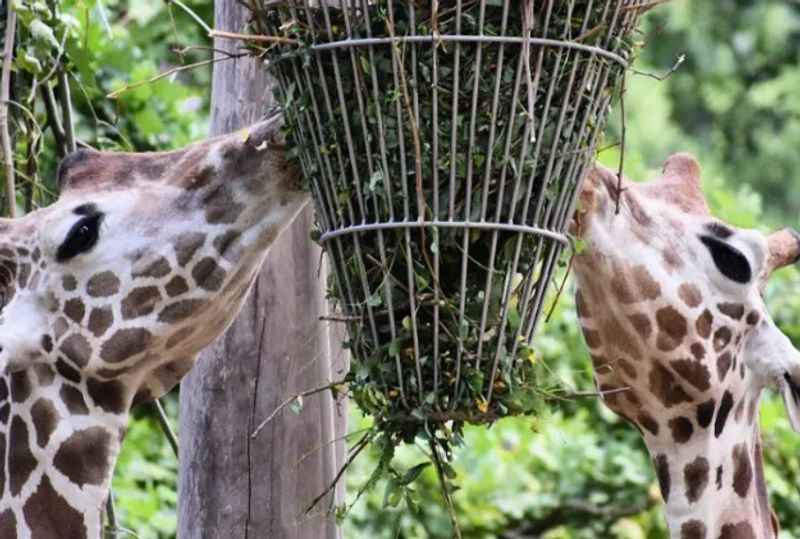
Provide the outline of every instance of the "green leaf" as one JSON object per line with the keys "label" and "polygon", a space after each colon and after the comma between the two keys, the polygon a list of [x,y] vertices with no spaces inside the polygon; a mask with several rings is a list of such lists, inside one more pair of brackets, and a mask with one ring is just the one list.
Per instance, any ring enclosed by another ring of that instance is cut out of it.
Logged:
{"label": "green leaf", "polygon": [[401,485],[408,485],[417,479],[424,470],[432,464],[429,462],[424,462],[410,468],[403,476],[399,481]]}
{"label": "green leaf", "polygon": [[29,29],[33,37],[40,42],[45,43],[60,50],[60,46],[54,35],[52,28],[40,20],[35,18],[29,25]]}

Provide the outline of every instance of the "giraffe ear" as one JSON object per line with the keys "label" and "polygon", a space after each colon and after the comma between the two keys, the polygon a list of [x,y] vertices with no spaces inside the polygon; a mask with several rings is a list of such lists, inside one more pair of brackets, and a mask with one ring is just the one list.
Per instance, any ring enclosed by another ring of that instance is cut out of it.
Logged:
{"label": "giraffe ear", "polygon": [[765,276],[768,277],[775,271],[784,267],[797,263],[800,259],[800,233],[792,229],[785,229],[769,235],[767,239],[768,245],[768,256],[767,265],[765,271]]}
{"label": "giraffe ear", "polygon": [[677,153],[669,157],[664,164],[662,176],[656,180],[647,184],[645,188],[649,196],[666,201],[677,206],[687,213],[699,215],[706,215],[710,214],[701,185],[701,168],[696,158],[688,153]]}

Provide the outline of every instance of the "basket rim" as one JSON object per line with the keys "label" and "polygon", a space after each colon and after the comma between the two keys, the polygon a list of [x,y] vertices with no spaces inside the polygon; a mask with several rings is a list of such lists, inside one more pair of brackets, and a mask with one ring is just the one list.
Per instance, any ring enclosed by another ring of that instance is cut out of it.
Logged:
{"label": "basket rim", "polygon": [[388,37],[352,38],[303,46],[295,45],[284,45],[297,47],[296,50],[282,54],[278,57],[270,60],[270,63],[275,64],[285,60],[290,59],[309,51],[316,52],[350,48],[369,47],[376,45],[389,45],[409,43],[429,43],[433,45],[443,42],[469,43],[514,44],[523,45],[526,41],[528,44],[554,48],[560,48],[576,50],[600,56],[617,63],[626,68],[629,67],[629,61],[617,54],[602,48],[573,41],[534,37],[528,38],[520,36],[500,36],[449,34],[439,35],[417,35]]}
{"label": "basket rim", "polygon": [[543,228],[509,223],[501,223],[482,221],[474,222],[464,221],[418,220],[416,221],[408,221],[388,222],[353,225],[328,231],[320,236],[319,242],[323,243],[338,237],[365,232],[370,232],[381,230],[416,228],[452,228],[475,229],[495,231],[505,231],[532,234],[554,240],[566,246],[570,244],[570,240],[565,234]]}

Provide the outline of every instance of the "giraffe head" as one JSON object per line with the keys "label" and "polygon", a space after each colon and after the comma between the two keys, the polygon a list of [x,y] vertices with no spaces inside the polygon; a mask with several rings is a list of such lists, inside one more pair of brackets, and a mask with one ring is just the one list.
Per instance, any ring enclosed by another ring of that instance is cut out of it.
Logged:
{"label": "giraffe head", "polygon": [[16,373],[37,365],[51,366],[59,372],[101,380],[125,380],[143,396],[157,396],[169,390],[190,367],[195,355],[224,329],[236,314],[266,249],[287,219],[297,212],[305,197],[292,185],[286,184],[285,164],[263,125],[249,131],[202,142],[176,152],[135,154],[80,151],[65,158],[59,169],[60,198],[52,205],[17,220],[0,223],[0,288],[0,371]]}
{"label": "giraffe head", "polygon": [[[772,386],[782,393],[793,428],[800,429],[800,354],[773,322],[762,299],[762,290],[771,272],[800,258],[800,236],[789,230],[765,236],[756,231],[737,229],[711,216],[700,186],[700,167],[691,155],[679,154],[667,159],[662,176],[642,185],[624,180],[618,197],[618,176],[599,166],[587,176],[574,226],[586,243],[586,250],[576,258],[577,305],[585,339],[592,355],[596,379],[609,407],[632,422],[642,433],[654,460],[670,515],[701,514],[695,519],[676,517],[670,522],[675,537],[705,537],[705,530],[715,538],[729,526],[739,526],[744,506],[757,508],[762,528],[752,524],[754,534],[740,537],[772,537],[762,478],[752,479],[761,473],[761,452],[757,421],[758,404],[763,388]],[[731,504],[714,514],[706,514],[701,497],[732,493]]]}
{"label": "giraffe head", "polygon": [[244,132],[205,141],[175,152],[134,154],[81,151],[64,159],[59,170],[60,197],[54,204],[18,219],[0,221],[0,532],[0,537],[100,537],[101,512],[131,405],[167,392],[191,367],[199,351],[221,333],[238,312],[270,244],[306,203],[306,196],[298,190],[278,144],[272,139],[278,123],[270,120]]}

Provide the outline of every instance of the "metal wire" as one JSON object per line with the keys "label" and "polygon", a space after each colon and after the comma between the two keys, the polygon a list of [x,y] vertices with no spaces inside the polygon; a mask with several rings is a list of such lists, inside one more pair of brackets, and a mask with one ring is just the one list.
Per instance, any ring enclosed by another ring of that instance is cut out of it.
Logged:
{"label": "metal wire", "polygon": [[[398,387],[402,404],[410,411],[424,404],[438,411],[457,410],[468,372],[484,372],[482,395],[491,404],[496,383],[513,364],[520,346],[531,341],[561,250],[569,243],[566,230],[608,112],[613,86],[627,70],[629,52],[619,41],[636,27],[645,0],[507,0],[501,4],[453,0],[446,12],[434,1],[429,21],[419,19],[417,0],[290,0],[270,1],[264,7],[277,13],[268,30],[277,34],[298,21],[312,33],[312,42],[267,57],[278,76],[280,98],[300,140],[300,161],[316,204],[321,239],[333,261],[334,291],[350,324],[350,344],[357,363],[393,356],[393,381],[385,387]],[[509,22],[514,10],[528,9],[522,31]],[[484,32],[488,12],[502,21],[498,32]],[[459,257],[439,251],[444,239],[459,247]],[[370,13],[385,8],[385,23],[376,29]],[[556,12],[562,21],[583,20],[579,28],[556,22]],[[600,25],[589,26],[590,17],[601,9]],[[586,35],[598,35],[591,44],[582,42]],[[430,283],[420,279],[417,270],[430,277]],[[421,402],[431,392],[435,401]],[[488,90],[480,83],[491,79]]]}

